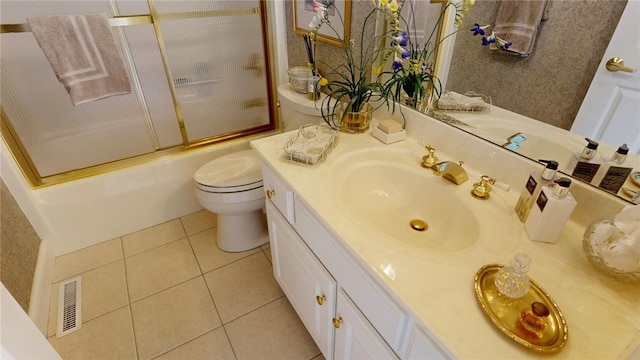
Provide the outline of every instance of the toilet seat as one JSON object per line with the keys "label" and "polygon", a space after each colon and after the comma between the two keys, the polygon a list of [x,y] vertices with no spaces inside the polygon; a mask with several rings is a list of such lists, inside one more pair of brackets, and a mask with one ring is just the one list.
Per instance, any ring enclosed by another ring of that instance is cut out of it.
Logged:
{"label": "toilet seat", "polygon": [[257,154],[252,150],[246,150],[225,155],[209,162],[202,166],[194,175],[194,180],[197,188],[203,191],[213,193],[233,193],[249,191],[261,188],[263,185],[260,160]]}

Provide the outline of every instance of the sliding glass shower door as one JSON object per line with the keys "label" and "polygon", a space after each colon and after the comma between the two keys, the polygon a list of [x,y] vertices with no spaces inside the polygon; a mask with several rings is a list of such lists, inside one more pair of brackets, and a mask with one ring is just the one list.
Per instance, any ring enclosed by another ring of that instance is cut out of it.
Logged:
{"label": "sliding glass shower door", "polygon": [[[271,100],[263,1],[9,1],[3,0],[0,4],[0,20],[2,24],[0,69],[1,79],[0,105],[2,109],[3,137],[13,137],[18,146],[12,152],[21,151],[38,179],[178,147],[186,148],[197,144],[214,142],[273,129]],[[116,96],[74,106],[63,86],[57,80],[46,58],[25,23],[29,16],[90,14],[105,13],[113,20],[112,29],[116,43],[125,61],[133,87],[132,94]],[[19,24],[14,29],[6,24]]]}

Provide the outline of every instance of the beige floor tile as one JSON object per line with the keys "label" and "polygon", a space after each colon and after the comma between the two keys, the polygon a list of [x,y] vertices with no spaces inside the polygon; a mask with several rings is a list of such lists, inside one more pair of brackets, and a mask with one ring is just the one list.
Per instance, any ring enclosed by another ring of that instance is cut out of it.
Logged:
{"label": "beige floor tile", "polygon": [[168,352],[154,359],[155,360],[209,360],[213,359],[220,360],[234,360],[236,359],[226,334],[223,328],[220,327]]}
{"label": "beige floor tile", "polygon": [[125,259],[126,275],[130,299],[131,302],[138,300],[193,278],[201,274],[201,273],[191,247],[187,239],[185,238]]}
{"label": "beige floor tile", "polygon": [[216,227],[217,223],[217,219],[215,214],[210,212],[207,210],[201,210],[201,211],[182,217],[181,220],[187,235],[192,235],[200,232],[206,230]]}
{"label": "beige floor tile", "polygon": [[[120,260],[115,262],[81,274],[82,308],[81,314],[83,323],[87,322],[109,312],[129,304],[125,274],[124,260]],[[52,285],[48,327],[48,336],[55,335],[57,323],[57,312],[59,289],[60,282]]]}
{"label": "beige floor tile", "polygon": [[219,268],[230,263],[256,253],[260,251],[260,248],[253,249],[248,251],[235,253],[227,252],[220,250],[216,244],[216,229],[213,228],[188,237],[192,246],[198,262],[203,273]]}
{"label": "beige floor tile", "polygon": [[149,359],[163,353],[212,330],[219,327],[221,323],[202,276],[196,278],[137,302],[132,303],[131,307],[139,359]]}
{"label": "beige floor tile", "polygon": [[123,258],[122,244],[120,238],[116,238],[99,244],[64,255],[57,257],[55,260],[53,280],[55,282],[69,278],[98,267],[105,265]]}
{"label": "beige floor tile", "polygon": [[255,309],[282,296],[283,293],[273,276],[271,264],[262,252],[260,252],[205,274],[205,278],[221,318],[224,323]]}
{"label": "beige floor tile", "polygon": [[176,219],[162,224],[127,235],[122,237],[122,243],[125,257],[127,257],[146,251],[167,243],[186,237],[186,234],[180,220]]}
{"label": "beige floor tile", "polygon": [[271,248],[269,243],[266,244],[261,246],[261,249],[267,257],[271,263],[273,263],[272,259]]}
{"label": "beige floor tile", "polygon": [[318,348],[293,309],[285,297],[281,298],[262,307],[225,325],[229,339],[238,359],[310,359],[320,353]]}
{"label": "beige floor tile", "polygon": [[117,360],[136,359],[136,354],[130,310],[128,306],[114,311],[86,323],[82,325],[81,329],[60,338],[50,337],[49,341],[62,358],[66,360],[84,360],[88,359],[97,360],[103,359],[108,360],[119,359]]}

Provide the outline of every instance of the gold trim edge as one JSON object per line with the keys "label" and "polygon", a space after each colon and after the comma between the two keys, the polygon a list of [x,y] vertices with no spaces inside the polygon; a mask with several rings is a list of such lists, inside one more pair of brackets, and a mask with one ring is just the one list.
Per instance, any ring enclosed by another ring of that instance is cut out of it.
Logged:
{"label": "gold trim edge", "polygon": [[[153,21],[150,15],[132,15],[130,16],[117,16],[109,19],[110,26],[124,26],[146,24],[152,24]],[[28,23],[22,23],[20,24],[4,24],[0,25],[0,34],[5,33],[18,33],[31,32],[31,29]]]}
{"label": "gold trim edge", "polygon": [[[216,17],[239,16],[260,14],[260,7],[253,7],[251,8],[232,9],[176,13],[170,13],[158,14],[157,18],[161,20],[174,20],[200,18]],[[150,24],[154,23],[153,17],[149,14],[143,15],[115,16],[109,19],[109,25],[118,27],[123,26]],[[17,24],[0,24],[0,34],[7,33],[21,33],[32,32],[28,23],[19,23]]]}

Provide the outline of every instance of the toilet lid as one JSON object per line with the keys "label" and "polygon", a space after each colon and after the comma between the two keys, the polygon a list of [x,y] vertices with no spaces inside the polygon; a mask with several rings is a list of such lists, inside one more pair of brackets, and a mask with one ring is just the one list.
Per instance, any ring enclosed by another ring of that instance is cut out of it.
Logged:
{"label": "toilet lid", "polygon": [[194,179],[197,183],[211,187],[235,187],[260,182],[262,181],[261,163],[257,154],[252,150],[246,150],[222,156],[209,162],[201,167],[194,175]]}

